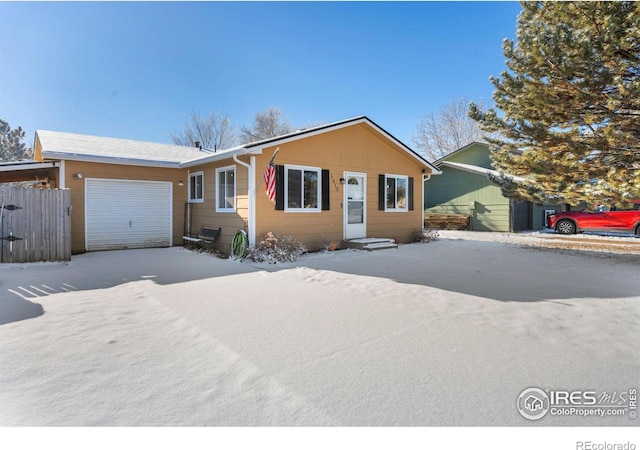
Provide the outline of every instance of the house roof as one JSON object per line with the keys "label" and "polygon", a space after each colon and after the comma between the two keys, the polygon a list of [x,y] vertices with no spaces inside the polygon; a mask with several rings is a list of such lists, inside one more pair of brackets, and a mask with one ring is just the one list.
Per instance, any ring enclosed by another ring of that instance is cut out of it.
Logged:
{"label": "house roof", "polygon": [[461,163],[446,161],[441,160],[439,164],[440,165],[448,167],[465,171],[470,173],[487,176],[490,175],[500,178],[506,175],[515,183],[519,183],[532,182],[532,180],[526,178],[513,175],[505,174],[495,170],[473,165]]}
{"label": "house roof", "polygon": [[122,139],[43,130],[36,131],[36,139],[41,145],[43,159],[58,159],[159,167],[191,167],[210,162],[231,158],[236,155],[247,154],[261,154],[264,148],[286,143],[330,131],[359,124],[366,124],[381,134],[396,145],[419,164],[429,168],[433,174],[441,174],[438,169],[409,147],[365,116],[358,117],[300,130],[271,138],[245,144],[223,150],[214,151],[176,145],[155,143]]}
{"label": "house roof", "polygon": [[431,169],[432,174],[441,174],[440,170],[410,148],[374,122],[366,116],[358,116],[353,118],[300,130],[290,133],[266,139],[245,144],[226,150],[216,152],[186,161],[181,164],[182,167],[189,167],[208,162],[216,161],[229,158],[235,155],[244,154],[261,154],[263,149],[305,138],[326,132],[359,124],[366,124],[387,138],[398,146],[418,163]]}
{"label": "house roof", "polygon": [[43,159],[60,159],[145,166],[172,167],[178,167],[180,162],[202,156],[209,153],[197,148],[176,145],[155,143],[115,138],[42,130],[37,130],[35,139],[41,143]]}

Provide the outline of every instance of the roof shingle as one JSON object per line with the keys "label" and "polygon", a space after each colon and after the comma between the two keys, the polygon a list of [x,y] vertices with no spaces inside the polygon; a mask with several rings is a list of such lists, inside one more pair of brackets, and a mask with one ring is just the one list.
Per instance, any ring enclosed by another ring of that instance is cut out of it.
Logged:
{"label": "roof shingle", "polygon": [[50,159],[64,155],[67,160],[71,155],[81,159],[97,159],[122,160],[122,162],[129,162],[133,161],[153,163],[160,165],[177,165],[182,161],[204,156],[209,153],[194,147],[129,140],[117,138],[103,137],[79,134],[44,130],[37,130],[36,134],[42,147],[43,158]]}

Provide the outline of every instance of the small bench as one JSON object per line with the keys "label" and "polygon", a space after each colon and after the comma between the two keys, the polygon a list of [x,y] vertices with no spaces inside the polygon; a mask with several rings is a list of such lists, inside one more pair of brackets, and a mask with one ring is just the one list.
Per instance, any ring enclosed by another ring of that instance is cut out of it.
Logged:
{"label": "small bench", "polygon": [[210,250],[215,249],[215,244],[221,232],[221,228],[217,228],[205,226],[202,226],[197,234],[191,234],[187,236],[183,236],[183,242],[185,246],[192,245],[196,247],[201,248],[206,250]]}

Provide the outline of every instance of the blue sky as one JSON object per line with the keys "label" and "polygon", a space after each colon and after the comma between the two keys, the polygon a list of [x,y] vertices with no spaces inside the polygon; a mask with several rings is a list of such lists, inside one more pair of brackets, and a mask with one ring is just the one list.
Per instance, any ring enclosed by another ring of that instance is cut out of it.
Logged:
{"label": "blue sky", "polygon": [[514,2],[299,2],[164,2],[46,3],[0,2],[0,116],[13,127],[22,126],[27,133],[26,142],[31,146],[36,128],[169,143],[169,132],[180,130],[192,111],[226,114],[235,126],[250,125],[256,113],[277,106],[294,126],[336,121],[365,114],[409,146],[419,118],[459,97],[490,102],[493,88],[488,78],[506,69],[501,44],[505,37],[514,38],[520,5]]}

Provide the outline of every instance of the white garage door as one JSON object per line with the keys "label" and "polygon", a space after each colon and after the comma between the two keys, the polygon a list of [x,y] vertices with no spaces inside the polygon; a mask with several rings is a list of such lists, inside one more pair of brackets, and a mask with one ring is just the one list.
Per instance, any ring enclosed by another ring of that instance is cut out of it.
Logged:
{"label": "white garage door", "polygon": [[100,250],[157,247],[166,247],[172,245],[172,184],[168,182],[98,179],[85,179],[85,227],[86,247],[87,251]]}

